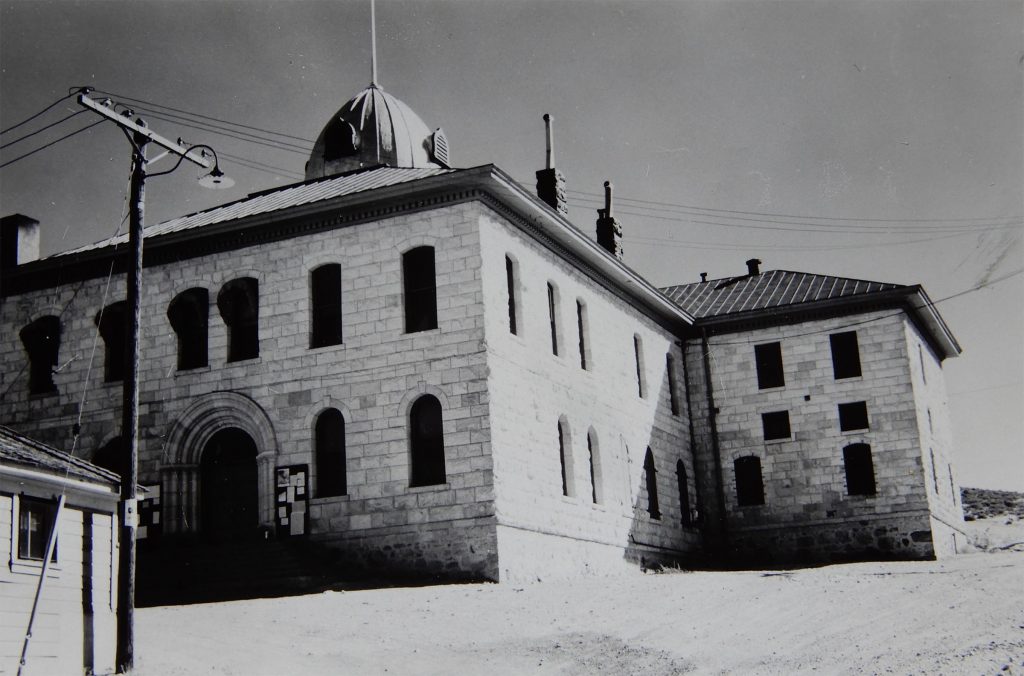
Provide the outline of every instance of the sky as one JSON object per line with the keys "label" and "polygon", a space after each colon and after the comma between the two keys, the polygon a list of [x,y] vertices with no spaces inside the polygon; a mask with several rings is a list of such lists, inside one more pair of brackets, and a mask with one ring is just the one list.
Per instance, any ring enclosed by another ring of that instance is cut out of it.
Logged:
{"label": "sky", "polygon": [[[544,162],[544,112],[554,116],[555,163],[567,175],[571,219],[591,233],[604,181],[613,181],[627,264],[659,286],[744,274],[748,257],[763,260],[762,270],[783,269],[924,286],[965,351],[944,363],[955,441],[955,470],[962,485],[1024,490],[1024,96],[1024,2],[985,0],[792,0],[689,2],[546,0],[380,0],[376,7],[379,84],[448,136],[454,166],[496,165],[529,186]],[[301,180],[308,149],[335,110],[370,82],[370,1],[334,1],[0,0],[0,125],[5,131],[83,85],[134,109],[162,136],[214,146],[235,188],[213,192],[197,187],[198,168],[187,166],[147,183],[145,223],[151,224]],[[105,238],[115,233],[124,215],[131,149],[110,122],[41,148],[99,118],[89,111],[59,122],[81,108],[69,97],[38,117],[1,135],[0,214],[23,213],[40,220],[44,256]],[[151,165],[152,172],[171,168],[170,158]]]}

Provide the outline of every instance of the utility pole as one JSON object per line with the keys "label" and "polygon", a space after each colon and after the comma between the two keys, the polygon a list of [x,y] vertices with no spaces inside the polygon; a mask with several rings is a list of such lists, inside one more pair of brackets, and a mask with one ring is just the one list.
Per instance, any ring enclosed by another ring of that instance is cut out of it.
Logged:
{"label": "utility pole", "polygon": [[[170,173],[185,159],[205,168],[211,168],[211,162],[202,155],[190,156],[190,151],[200,146],[184,147],[149,130],[142,119],[130,120],[130,114],[118,114],[110,106],[90,99],[85,92],[78,96],[79,104],[115,122],[125,133],[132,145],[133,153],[129,207],[129,244],[126,286],[127,319],[125,329],[125,355],[122,406],[122,452],[127,451],[127,462],[120,482],[122,507],[119,552],[116,665],[118,673],[126,673],[134,668],[134,619],[138,470],[139,337],[140,333],[145,182],[147,177],[146,147],[152,141],[179,156],[178,165],[167,171],[149,175],[154,176]],[[214,159],[211,175],[216,184],[221,175]]]}

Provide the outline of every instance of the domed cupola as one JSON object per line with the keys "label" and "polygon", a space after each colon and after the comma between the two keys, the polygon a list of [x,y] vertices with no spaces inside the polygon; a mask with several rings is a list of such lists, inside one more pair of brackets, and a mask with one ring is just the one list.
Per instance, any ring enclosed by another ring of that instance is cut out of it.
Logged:
{"label": "domed cupola", "polygon": [[403,102],[379,88],[376,84],[371,84],[344,105],[329,121],[317,139],[306,166],[306,180],[328,177],[368,166],[381,165],[409,168],[449,168],[447,139],[440,128],[432,132],[416,113]]}

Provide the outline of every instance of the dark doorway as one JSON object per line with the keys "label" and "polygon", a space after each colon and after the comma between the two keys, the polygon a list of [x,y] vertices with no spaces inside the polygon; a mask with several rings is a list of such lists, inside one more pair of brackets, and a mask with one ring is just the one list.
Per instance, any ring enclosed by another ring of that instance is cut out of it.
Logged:
{"label": "dark doorway", "polygon": [[233,539],[255,534],[259,524],[258,517],[257,448],[251,437],[239,429],[229,428],[215,433],[204,449],[201,459],[202,532],[209,539]]}

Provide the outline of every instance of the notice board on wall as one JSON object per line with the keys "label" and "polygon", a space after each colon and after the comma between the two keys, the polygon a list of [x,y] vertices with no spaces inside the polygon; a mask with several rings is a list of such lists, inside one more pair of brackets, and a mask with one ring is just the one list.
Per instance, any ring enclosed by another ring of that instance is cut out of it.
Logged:
{"label": "notice board on wall", "polygon": [[278,537],[284,537],[304,535],[308,532],[308,464],[278,467],[276,471],[276,521]]}

